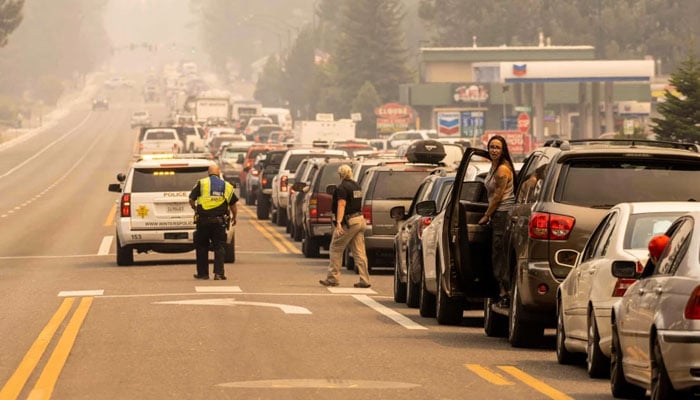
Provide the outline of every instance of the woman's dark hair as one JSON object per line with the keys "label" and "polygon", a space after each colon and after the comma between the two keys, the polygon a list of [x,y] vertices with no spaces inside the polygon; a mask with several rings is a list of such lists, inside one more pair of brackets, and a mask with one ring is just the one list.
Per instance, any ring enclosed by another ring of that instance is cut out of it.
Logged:
{"label": "woman's dark hair", "polygon": [[502,153],[501,158],[499,161],[499,165],[507,162],[510,169],[515,179],[515,174],[514,165],[508,149],[507,143],[504,137],[500,135],[493,135],[489,140],[487,146],[487,151],[492,141],[497,140],[501,141],[502,149]]}

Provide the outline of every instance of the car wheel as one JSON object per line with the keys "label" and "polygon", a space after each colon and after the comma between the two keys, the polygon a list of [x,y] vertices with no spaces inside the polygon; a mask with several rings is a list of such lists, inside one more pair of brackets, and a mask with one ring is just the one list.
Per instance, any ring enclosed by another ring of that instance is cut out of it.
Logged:
{"label": "car wheel", "polygon": [[133,249],[128,246],[121,246],[118,235],[116,235],[117,239],[116,246],[116,257],[117,265],[122,266],[129,266],[133,264]]}
{"label": "car wheel", "polygon": [[610,371],[610,359],[604,354],[600,348],[600,338],[594,311],[595,310],[591,309],[588,316],[587,339],[587,357],[586,362],[588,375],[592,378],[608,378]]}
{"label": "car wheel", "polygon": [[257,201],[257,206],[256,210],[257,214],[257,218],[260,220],[267,220],[269,217],[270,211],[270,207],[269,200],[267,200],[264,196],[260,195],[259,194]]}
{"label": "car wheel", "polygon": [[674,389],[663,360],[663,356],[661,352],[658,336],[654,338],[653,347],[653,358],[651,361],[651,393],[650,400],[675,399],[683,398],[679,392]]}
{"label": "car wheel", "polygon": [[511,297],[511,306],[509,314],[508,340],[512,347],[527,347],[540,341],[543,337],[544,333],[544,329],[541,324],[525,320],[523,316],[523,307],[519,295],[517,280],[513,285],[513,293]]}
{"label": "car wheel", "polygon": [[305,237],[302,242],[302,252],[306,258],[318,258],[320,255],[320,247],[318,242],[319,241],[312,237]]}
{"label": "car wheel", "polygon": [[346,269],[350,271],[355,270],[355,262],[353,257],[350,257],[349,251],[346,250],[344,253],[344,257]]}
{"label": "car wheel", "polygon": [[395,303],[406,303],[406,282],[401,282],[400,277],[400,262],[398,258],[399,257],[395,257],[394,277],[393,286],[393,291],[394,299]]}
{"label": "car wheel", "polygon": [[277,213],[276,224],[279,226],[285,226],[287,222],[287,216],[286,209],[281,208],[277,208]]}
{"label": "car wheel", "polygon": [[505,337],[507,334],[508,322],[506,317],[492,311],[492,304],[495,302],[490,298],[484,298],[484,328],[485,334],[489,337]]}
{"label": "car wheel", "polygon": [[292,229],[292,223],[290,218],[288,218],[286,223],[285,230],[288,235],[289,233],[292,238],[293,238]]}
{"label": "car wheel", "polygon": [[241,183],[239,184],[240,190],[240,197],[243,198],[247,198],[247,191],[246,186]]}
{"label": "car wheel", "polygon": [[425,285],[425,279],[426,278],[422,277],[421,282],[421,288],[419,302],[419,313],[422,317],[431,318],[435,317],[436,313],[436,302],[435,295],[428,291]]}
{"label": "car wheel", "polygon": [[610,381],[612,394],[615,398],[640,399],[644,397],[646,393],[645,388],[640,387],[633,385],[626,380],[623,367],[623,356],[615,323],[613,321],[612,328],[611,362],[610,364],[611,373]]}
{"label": "car wheel", "polygon": [[[415,308],[419,307],[420,295],[420,279],[417,283],[411,278],[417,272],[422,276],[422,269],[418,266],[414,266],[410,261],[409,255],[407,254],[406,262],[407,264],[407,271],[406,294],[406,303],[408,307]],[[420,268],[420,271],[414,271],[414,268]]]}
{"label": "car wheel", "polygon": [[234,234],[230,243],[227,244],[226,249],[224,261],[227,263],[234,263],[235,261],[235,234]]}
{"label": "car wheel", "polygon": [[447,296],[442,284],[442,280],[439,273],[436,276],[437,285],[436,316],[437,322],[442,325],[457,325],[461,323],[463,315],[463,311],[461,301]]}
{"label": "car wheel", "polygon": [[245,197],[246,205],[254,205],[255,203],[255,197],[254,193],[248,192]]}
{"label": "car wheel", "polygon": [[566,365],[574,363],[576,358],[574,353],[568,351],[565,346],[566,336],[564,321],[564,314],[560,300],[557,305],[557,314],[556,337],[556,352],[557,360],[559,364]]}

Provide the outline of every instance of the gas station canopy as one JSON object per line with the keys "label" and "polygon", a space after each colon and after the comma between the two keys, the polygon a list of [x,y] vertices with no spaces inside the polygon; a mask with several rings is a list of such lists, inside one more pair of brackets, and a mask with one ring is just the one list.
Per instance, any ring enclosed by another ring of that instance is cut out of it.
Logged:
{"label": "gas station canopy", "polygon": [[624,81],[633,82],[649,82],[654,75],[654,60],[630,60],[592,61],[580,60],[578,61],[550,61],[528,62],[500,62],[500,79],[502,83],[543,83],[566,82],[620,82]]}

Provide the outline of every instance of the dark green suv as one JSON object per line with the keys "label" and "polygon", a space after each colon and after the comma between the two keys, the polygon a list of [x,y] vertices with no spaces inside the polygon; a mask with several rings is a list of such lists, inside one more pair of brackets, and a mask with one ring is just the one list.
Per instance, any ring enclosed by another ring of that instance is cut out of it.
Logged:
{"label": "dark green suv", "polygon": [[479,197],[483,189],[475,190],[469,185],[484,185],[476,182],[463,182],[463,177],[472,156],[488,157],[488,151],[480,149],[467,149],[457,173],[453,193],[447,205],[442,237],[444,243],[448,243],[437,261],[437,274],[445,303],[442,311],[461,316],[464,299],[485,298],[485,331],[490,336],[507,335],[511,345],[518,347],[531,345],[542,337],[544,328],[554,326],[556,319],[556,294],[558,285],[569,273],[570,268],[558,262],[556,255],[559,250],[570,249],[581,250],[592,231],[608,209],[620,202],[700,200],[700,186],[693,184],[700,179],[700,156],[696,145],[665,142],[626,140],[582,140],[578,141],[552,141],[532,152],[525,161],[517,178],[516,202],[510,216],[503,250],[507,253],[510,266],[510,308],[499,308],[489,300],[498,296],[498,285],[493,279],[490,264],[490,237],[478,223],[489,205],[478,198],[464,200],[460,193],[465,189]]}

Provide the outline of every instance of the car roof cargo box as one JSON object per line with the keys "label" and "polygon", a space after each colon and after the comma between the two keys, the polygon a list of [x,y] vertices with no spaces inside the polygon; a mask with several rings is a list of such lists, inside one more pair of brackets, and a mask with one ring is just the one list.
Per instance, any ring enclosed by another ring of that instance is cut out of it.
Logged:
{"label": "car roof cargo box", "polygon": [[416,163],[437,164],[445,158],[446,154],[443,144],[435,140],[425,139],[427,140],[418,140],[410,144],[405,155],[409,162]]}

